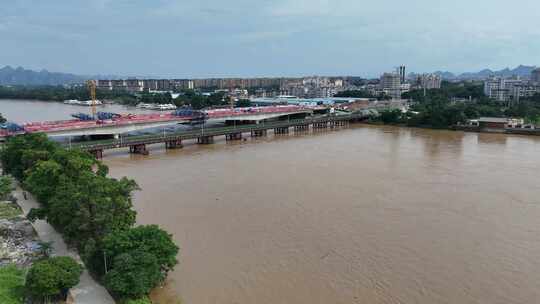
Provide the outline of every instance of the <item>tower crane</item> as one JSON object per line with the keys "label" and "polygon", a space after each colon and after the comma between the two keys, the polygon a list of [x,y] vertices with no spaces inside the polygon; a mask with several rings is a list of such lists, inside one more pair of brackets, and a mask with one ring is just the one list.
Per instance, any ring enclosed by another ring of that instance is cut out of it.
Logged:
{"label": "tower crane", "polygon": [[91,106],[92,116],[95,120],[96,116],[96,84],[95,80],[88,80],[87,83],[86,82],[89,91],[91,100],[92,102]]}

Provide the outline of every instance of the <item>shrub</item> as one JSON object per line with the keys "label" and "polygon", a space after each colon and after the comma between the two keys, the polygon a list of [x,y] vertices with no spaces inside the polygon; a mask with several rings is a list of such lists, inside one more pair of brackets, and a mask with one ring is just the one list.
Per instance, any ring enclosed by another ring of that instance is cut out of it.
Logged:
{"label": "shrub", "polygon": [[0,267],[0,303],[5,304],[22,304],[24,299],[24,278],[25,276],[24,271],[18,268],[14,265],[9,265],[7,266]]}
{"label": "shrub", "polygon": [[155,256],[149,253],[138,250],[121,254],[114,259],[114,268],[105,275],[105,284],[108,289],[120,297],[125,298],[137,298],[148,294],[164,277],[160,269],[160,267]]}
{"label": "shrub", "polygon": [[65,295],[69,289],[73,287],[79,283],[79,279],[82,272],[82,268],[72,257],[54,257],[39,261],[33,264],[30,269],[27,276],[26,287],[28,291],[33,297],[40,298],[48,298],[61,295]]}

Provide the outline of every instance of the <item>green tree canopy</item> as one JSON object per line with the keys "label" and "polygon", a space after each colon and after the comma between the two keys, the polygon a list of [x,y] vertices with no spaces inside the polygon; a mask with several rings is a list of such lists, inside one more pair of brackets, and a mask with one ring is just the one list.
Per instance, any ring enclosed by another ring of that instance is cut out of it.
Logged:
{"label": "green tree canopy", "polygon": [[0,160],[4,169],[5,173],[11,174],[16,178],[20,180],[24,178],[26,170],[32,167],[37,161],[49,159],[51,155],[58,147],[56,144],[48,140],[45,134],[36,133],[34,134],[27,134],[8,138],[8,139],[0,155]]}
{"label": "green tree canopy", "polygon": [[121,254],[114,258],[114,263],[115,267],[105,275],[105,284],[108,289],[120,297],[137,298],[146,295],[163,280],[164,277],[156,258],[153,254],[148,253],[141,250],[136,250]]}
{"label": "green tree canopy", "polygon": [[65,294],[70,289],[79,283],[79,278],[82,272],[82,268],[72,257],[55,257],[42,260],[37,262],[32,265],[28,273],[26,281],[26,287],[29,293],[35,297],[44,298]]}
{"label": "green tree canopy", "polygon": [[[137,249],[155,256],[161,271],[166,272],[172,270],[177,263],[176,257],[178,253],[179,249],[172,240],[172,236],[155,225],[149,225],[147,226],[140,226],[125,230],[118,230],[107,235],[103,241],[103,248],[108,256],[117,256],[124,253],[132,251]],[[112,268],[117,266],[113,263]]]}
{"label": "green tree canopy", "polygon": [[0,200],[2,200],[6,199],[11,192],[13,187],[12,184],[12,180],[7,176],[0,176]]}

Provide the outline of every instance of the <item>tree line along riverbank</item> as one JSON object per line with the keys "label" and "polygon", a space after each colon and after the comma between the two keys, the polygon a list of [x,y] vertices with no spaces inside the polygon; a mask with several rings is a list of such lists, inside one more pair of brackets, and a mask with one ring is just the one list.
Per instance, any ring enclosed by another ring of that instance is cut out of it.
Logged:
{"label": "tree line along riverbank", "polygon": [[24,215],[21,204],[14,192],[14,184],[10,176],[0,176],[0,303],[7,304],[38,303],[53,303],[66,300],[69,289],[77,285],[83,268],[76,260],[68,256],[50,256],[52,244],[42,240],[30,222]]}
{"label": "tree line along riverbank", "polygon": [[[208,107],[222,106],[229,104],[229,100],[226,96],[225,92],[216,92],[209,94],[202,94],[194,90],[178,90],[175,92],[179,94],[175,99],[169,92],[161,93],[140,92],[135,94],[121,90],[98,90],[95,91],[97,99],[125,105],[135,105],[139,103],[164,104],[174,104],[179,107],[184,106],[190,106],[196,109],[202,109]],[[72,99],[87,100],[91,99],[89,90],[84,86],[75,86],[71,87],[59,86],[0,86],[0,99],[21,99],[59,102]],[[249,100],[240,100],[236,102],[237,106],[251,106]]]}
{"label": "tree line along riverbank", "polygon": [[[498,101],[489,98],[483,93],[483,82],[469,82],[453,83],[444,81],[440,89],[414,90],[404,93],[401,97],[410,101],[410,106],[407,112],[396,110],[385,111],[378,115],[374,115],[370,120],[378,123],[401,125],[413,127],[422,127],[440,129],[450,129],[457,125],[463,125],[469,120],[484,117],[497,117],[502,118],[506,117],[523,118],[526,123],[540,125],[540,93],[515,101]],[[357,96],[363,96],[361,92]],[[355,96],[352,91],[350,95]]]}
{"label": "tree line along riverbank", "polygon": [[[27,217],[31,220],[41,219],[45,220],[61,232],[66,243],[77,249],[86,267],[109,291],[120,302],[133,301],[140,303],[149,302],[147,296],[151,290],[163,282],[167,275],[177,264],[178,247],[167,232],[154,225],[144,226],[136,226],[136,213],[132,204],[132,192],[140,189],[135,181],[129,178],[115,179],[108,176],[108,168],[85,152],[75,150],[69,151],[48,140],[44,134],[29,134],[9,138],[0,152],[0,159],[4,173],[12,176],[39,201],[40,206],[30,211]],[[40,270],[45,274],[52,274],[48,264]]]}

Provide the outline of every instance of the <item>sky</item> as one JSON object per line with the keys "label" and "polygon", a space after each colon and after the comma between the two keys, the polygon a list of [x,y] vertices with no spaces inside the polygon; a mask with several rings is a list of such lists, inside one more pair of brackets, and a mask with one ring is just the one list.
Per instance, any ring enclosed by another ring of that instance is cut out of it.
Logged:
{"label": "sky", "polygon": [[203,77],[240,77],[326,75],[349,75],[373,77],[402,65],[415,72],[449,71],[460,73],[488,68],[498,69],[520,65],[540,65],[540,0],[503,1],[499,0],[380,0],[376,1],[354,0],[67,0],[0,0],[7,3],[0,8],[0,65],[22,66],[26,68],[81,74],[113,74],[117,75],[190,78]]}

